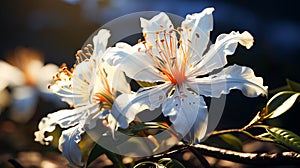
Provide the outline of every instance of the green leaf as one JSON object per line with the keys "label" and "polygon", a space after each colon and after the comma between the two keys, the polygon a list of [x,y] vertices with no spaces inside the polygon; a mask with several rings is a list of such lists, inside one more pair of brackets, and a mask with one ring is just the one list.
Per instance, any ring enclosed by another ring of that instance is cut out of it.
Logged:
{"label": "green leaf", "polygon": [[87,166],[93,161],[101,155],[105,153],[105,150],[100,146],[96,144],[89,155],[87,162]]}
{"label": "green leaf", "polygon": [[269,119],[277,117],[284,113],[291,108],[297,99],[300,94],[300,93],[295,92],[291,91],[285,91],[278,93],[271,98],[268,102],[265,111],[267,115],[263,117],[266,118],[264,119],[271,118]]}
{"label": "green leaf", "polygon": [[287,79],[286,80],[287,84],[290,90],[297,92],[300,92],[300,83],[298,83],[294,81]]}
{"label": "green leaf", "polygon": [[281,128],[273,127],[265,127],[266,131],[273,137],[275,141],[282,144],[288,148],[298,153],[300,153],[300,137],[294,133],[290,131]]}
{"label": "green leaf", "polygon": [[256,135],[255,137],[261,140],[266,141],[274,142],[276,140],[274,138],[270,133],[266,132],[259,135]]}
{"label": "green leaf", "polygon": [[242,151],[242,145],[243,145],[240,139],[235,136],[231,134],[222,134],[218,136],[229,145],[232,147],[233,147],[234,150],[238,151]]}
{"label": "green leaf", "polygon": [[116,154],[104,148],[97,144],[96,144],[94,148],[92,150],[90,154],[87,162],[87,166],[98,157],[103,154],[107,154],[105,155],[114,163],[114,167],[122,168],[126,168],[125,167],[123,164],[122,160],[122,156]]}
{"label": "green leaf", "polygon": [[149,87],[157,85],[156,83],[153,83],[141,81],[135,81],[142,87]]}
{"label": "green leaf", "polygon": [[139,132],[151,129],[166,129],[169,127],[163,124],[164,123],[154,122],[147,122],[145,123],[139,123],[131,124],[128,128],[124,129],[120,129],[121,132],[128,135],[132,136],[137,134]]}
{"label": "green leaf", "polygon": [[138,168],[142,167],[143,168],[147,166],[147,168],[149,167],[162,168],[166,168],[166,167],[154,162],[150,161],[146,161],[139,163],[132,168]]}
{"label": "green leaf", "polygon": [[166,167],[167,168],[185,168],[183,164],[182,164],[178,161],[174,159],[170,158],[163,158],[159,160],[158,163]]}

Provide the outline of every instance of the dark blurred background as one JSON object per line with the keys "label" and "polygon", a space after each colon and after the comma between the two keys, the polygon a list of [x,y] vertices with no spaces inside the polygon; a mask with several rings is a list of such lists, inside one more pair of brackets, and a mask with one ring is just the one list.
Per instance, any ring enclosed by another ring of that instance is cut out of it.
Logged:
{"label": "dark blurred background", "polygon": [[[271,90],[286,85],[285,78],[300,82],[299,68],[300,64],[299,54],[300,48],[300,14],[297,1],[292,0],[278,1],[273,1],[269,0],[263,1],[229,0],[225,1],[217,0],[187,0],[185,1],[173,0],[93,0],[5,0],[1,1],[0,20],[1,24],[0,29],[1,46],[0,49],[0,57],[3,61],[5,55],[8,51],[13,50],[18,46],[23,46],[35,48],[44,54],[46,63],[53,63],[59,65],[65,62],[70,66],[75,63],[74,55],[78,49],[80,49],[89,36],[97,30],[100,26],[117,17],[134,12],[145,11],[163,11],[178,15],[183,17],[188,14],[202,11],[206,7],[215,7],[214,18],[214,30],[211,37],[212,43],[220,33],[228,33],[234,30],[242,31],[247,30],[254,36],[255,42],[253,47],[248,51],[243,47],[238,47],[235,55],[229,57],[230,62],[251,67],[255,71],[256,75],[264,78],[264,82]],[[240,127],[248,123],[258,110],[268,101],[263,97],[251,99],[243,96],[237,91],[233,91],[227,98],[225,111],[220,123],[219,128],[227,128]],[[270,122],[271,123],[291,130],[299,135],[300,129],[297,123],[299,118],[299,105],[296,105],[287,113],[280,118]],[[25,124],[30,126],[29,132],[37,129],[37,121],[48,112],[59,109],[62,106],[52,106],[40,113],[31,122]],[[16,148],[12,146],[1,145],[0,154],[4,151],[10,151]],[[1,143],[5,141],[7,134],[1,129]],[[26,144],[18,148],[18,150],[31,149],[30,145]],[[30,134],[26,137],[33,140],[33,134]],[[41,148],[37,143],[35,148]],[[40,109],[44,110],[41,104]]]}

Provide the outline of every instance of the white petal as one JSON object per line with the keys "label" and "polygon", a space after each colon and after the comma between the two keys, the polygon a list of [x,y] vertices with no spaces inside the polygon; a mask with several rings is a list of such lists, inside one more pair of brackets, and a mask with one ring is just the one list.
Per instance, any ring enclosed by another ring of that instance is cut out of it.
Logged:
{"label": "white petal", "polygon": [[42,119],[39,124],[38,127],[39,130],[34,133],[36,138],[35,137],[35,141],[39,141],[42,144],[46,144],[50,143],[44,140],[46,139],[45,134],[47,132],[51,132],[55,130],[56,125],[58,125],[62,128],[67,128],[76,125],[81,121],[79,120],[83,120],[85,118],[82,118],[87,110],[96,105],[92,105],[88,106],[84,106],[79,108],[73,109],[68,109],[60,110],[56,112],[48,114],[47,117],[42,118]]}
{"label": "white petal", "polygon": [[130,90],[130,86],[126,79],[124,72],[123,72],[116,68],[107,64],[106,62],[103,62],[101,65],[104,69],[107,75],[107,80],[112,90],[110,91],[113,93],[117,91],[121,92],[122,93],[130,93],[131,89]]}
{"label": "white petal", "polygon": [[153,110],[157,108],[165,101],[167,94],[169,91],[171,86],[167,84],[162,84],[164,85],[159,85],[154,87],[151,89],[139,91],[138,93],[134,94],[123,94],[117,97],[113,105],[111,112],[113,116],[116,120],[118,122],[113,125],[112,126],[110,122],[110,126],[114,128],[120,125],[120,127],[124,128],[128,127],[129,123],[134,120],[135,116],[142,111],[146,109],[148,109]]}
{"label": "white petal", "polygon": [[164,78],[160,73],[155,67],[155,64],[151,58],[142,51],[139,52],[138,46],[140,46],[140,43],[135,46],[131,47],[130,45],[123,43],[119,43],[115,46],[117,47],[109,48],[106,52],[104,58],[110,65],[115,66],[121,71],[125,72],[127,76],[133,79],[143,81],[151,82],[164,81]]}
{"label": "white petal", "polygon": [[213,29],[213,18],[212,13],[214,10],[214,8],[206,8],[200,13],[196,13],[191,15],[187,15],[185,20],[183,21],[181,26],[182,30],[181,34],[182,46],[185,53],[190,56],[190,62],[191,64],[199,62],[199,61],[202,57],[203,53],[207,47],[208,43],[210,39],[210,33]]}
{"label": "white petal", "polygon": [[2,89],[6,87],[8,85],[17,86],[15,85],[20,85],[24,84],[25,80],[25,78],[23,72],[17,68],[3,61],[0,61],[0,81],[1,79],[0,89]]}
{"label": "white petal", "polygon": [[[30,76],[30,78],[34,81],[31,81],[35,84],[37,84],[40,79],[37,77],[40,77],[41,70],[44,64],[41,60],[35,59],[33,59],[29,61],[27,62],[29,63],[25,64],[26,69],[22,70],[27,72],[25,74]],[[46,75],[45,73],[44,75]],[[50,77],[52,77],[51,75]]]}
{"label": "white petal", "polygon": [[35,114],[38,101],[38,93],[36,89],[32,87],[28,86],[18,86],[20,87],[15,87],[12,91],[12,104],[9,115],[11,119],[17,122],[25,123],[30,120],[33,116]]}
{"label": "white petal", "polygon": [[48,89],[48,85],[51,83],[52,79],[53,76],[58,72],[59,68],[57,65],[52,64],[48,64],[44,66],[39,70],[39,72],[37,78],[37,85],[39,89],[43,92],[50,93],[50,90]]}
{"label": "white petal", "polygon": [[242,91],[245,96],[251,97],[255,97],[261,94],[267,95],[267,87],[263,85],[263,79],[260,77],[256,77],[252,69],[247,67],[237,66],[239,65],[234,65],[223,69],[223,70],[216,74],[206,77],[200,78],[190,79],[190,87],[195,91],[202,95],[213,97],[219,97],[223,94],[228,94],[231,89],[238,89]]}
{"label": "white petal", "polygon": [[205,75],[211,72],[216,69],[218,69],[223,67],[227,64],[227,60],[226,56],[234,54],[236,48],[238,44],[239,43],[244,46],[248,49],[252,46],[254,41],[252,35],[246,31],[241,34],[238,32],[234,32],[234,31],[229,34],[222,34],[218,36],[215,44],[210,46],[210,48],[196,67],[196,68],[192,70],[193,72],[194,73],[190,76],[198,76]]}
{"label": "white petal", "polygon": [[175,92],[163,105],[162,109],[165,116],[169,116],[170,121],[173,123],[173,128],[183,136],[187,135],[187,139],[191,142],[198,141],[204,137],[207,125],[207,107],[202,97],[191,93],[184,88],[184,89],[177,88]]}
{"label": "white petal", "polygon": [[81,135],[85,132],[84,128],[81,127],[81,125],[77,125],[77,126],[69,128],[69,129],[62,131],[62,135],[60,136],[59,143],[59,149],[62,153],[62,155],[66,157],[68,159],[69,163],[70,166],[75,167],[82,167],[83,165],[82,161],[81,160],[81,152],[80,148],[78,144],[79,143],[81,139]]}
{"label": "white petal", "polygon": [[[185,140],[189,142],[189,144],[199,144],[204,137],[205,136],[208,124],[208,112],[206,106],[201,106],[203,107],[198,108],[196,119],[190,131],[184,138]],[[201,96],[199,100],[205,104],[204,100]]]}
{"label": "white petal", "polygon": [[93,42],[94,46],[93,57],[97,59],[101,58],[107,46],[108,40],[111,35],[109,31],[110,30],[102,29],[97,33],[97,35],[93,37]]}
{"label": "white petal", "polygon": [[[160,13],[149,20],[142,18],[140,18],[142,30],[144,35],[146,34],[145,39],[147,42],[148,43],[153,46],[156,46],[157,35],[156,33],[160,31],[165,30],[167,33],[174,29],[174,27],[171,21],[167,15],[163,12]],[[160,32],[159,37],[160,39],[164,39],[164,35],[161,33]],[[175,39],[176,39],[176,35],[174,31],[172,34],[174,38]]]}
{"label": "white petal", "polygon": [[90,61],[84,61],[77,65],[73,73],[73,85],[72,89],[75,98],[73,99],[73,103],[75,107],[78,107],[82,105],[86,105],[89,104],[89,100],[91,91],[93,88],[92,80],[91,79],[94,72],[94,70],[92,65]]}

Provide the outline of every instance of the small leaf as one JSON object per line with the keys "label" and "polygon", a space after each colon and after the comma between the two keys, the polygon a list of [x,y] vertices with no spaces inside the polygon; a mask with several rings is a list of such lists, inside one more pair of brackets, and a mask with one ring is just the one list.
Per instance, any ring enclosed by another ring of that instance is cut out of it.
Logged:
{"label": "small leaf", "polygon": [[266,141],[274,142],[275,141],[274,138],[270,133],[266,132],[264,133],[263,133],[259,135],[255,136],[257,138],[261,140]]}
{"label": "small leaf", "polygon": [[297,92],[300,92],[300,83],[298,83],[288,79],[286,79],[287,84],[290,90]]}
{"label": "small leaf", "polygon": [[104,147],[103,149],[101,146],[100,146],[96,144],[90,153],[87,161],[87,166],[93,161],[101,155],[105,153]]}
{"label": "small leaf", "polygon": [[268,115],[263,118],[274,118],[279,116],[284,113],[289,109],[290,109],[300,95],[300,93],[289,91],[286,91],[278,93],[271,98],[268,102],[265,109],[267,114]]}
{"label": "small leaf", "polygon": [[266,130],[274,139],[277,142],[282,144],[292,150],[296,152],[300,153],[300,137],[294,133],[290,131],[281,128],[273,127],[267,127]]}
{"label": "small leaf", "polygon": [[157,163],[150,161],[146,161],[139,163],[132,168],[147,168],[151,167],[158,168],[166,168],[166,167]]}
{"label": "small leaf", "polygon": [[154,122],[147,122],[145,123],[139,123],[131,124],[128,128],[124,129],[120,129],[121,132],[128,135],[132,136],[137,134],[138,133],[142,131],[145,131],[151,129],[166,129],[169,127],[163,124],[164,123]]}
{"label": "small leaf", "polygon": [[240,139],[235,136],[231,134],[222,134],[218,136],[229,145],[235,149],[237,151],[242,151],[242,143]]}
{"label": "small leaf", "polygon": [[135,81],[142,87],[149,87],[157,85],[156,83],[153,83],[141,81]]}
{"label": "small leaf", "polygon": [[97,144],[96,144],[94,148],[92,150],[90,154],[87,162],[87,166],[98,157],[103,154],[107,154],[105,155],[114,163],[114,167],[122,168],[126,168],[125,167],[123,164],[122,160],[122,156],[116,154],[104,148]]}
{"label": "small leaf", "polygon": [[163,158],[161,159],[157,162],[167,168],[185,168],[183,164],[178,161],[174,159],[168,158]]}

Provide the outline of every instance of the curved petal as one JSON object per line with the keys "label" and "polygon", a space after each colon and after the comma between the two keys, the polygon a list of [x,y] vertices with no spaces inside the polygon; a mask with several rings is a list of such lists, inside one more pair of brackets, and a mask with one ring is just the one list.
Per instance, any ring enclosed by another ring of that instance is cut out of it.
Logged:
{"label": "curved petal", "polygon": [[239,65],[234,65],[223,69],[223,70],[216,74],[206,77],[200,78],[190,79],[189,86],[195,91],[199,94],[211,97],[219,97],[223,94],[228,94],[231,89],[237,89],[241,90],[244,95],[250,97],[255,97],[261,94],[267,95],[267,87],[263,85],[263,79],[260,77],[256,77],[252,69],[247,67],[237,66]]}
{"label": "curved petal", "polygon": [[89,104],[90,93],[93,88],[94,85],[92,83],[92,76],[94,72],[93,66],[92,65],[90,61],[85,61],[83,62],[82,62],[75,67],[73,74],[72,82],[73,82],[71,90],[72,90],[72,94],[74,95],[73,102],[74,106],[77,107]]}
{"label": "curved petal", "polygon": [[215,44],[210,46],[209,50],[208,51],[196,66],[195,68],[191,69],[190,76],[198,76],[205,75],[211,72],[216,69],[222,68],[223,67],[227,64],[227,60],[226,56],[228,55],[232,55],[235,51],[236,48],[238,44],[239,43],[244,46],[248,49],[252,46],[254,41],[252,35],[248,32],[246,31],[241,34],[238,32],[234,32],[234,31],[229,34],[222,34],[218,36]]}
{"label": "curved petal", "polygon": [[52,77],[58,72],[59,68],[57,65],[53,64],[48,64],[44,66],[39,70],[39,72],[37,78],[37,86],[40,90],[41,91],[47,93],[51,92],[48,88],[49,83],[52,81]]}
{"label": "curved petal", "polygon": [[190,93],[189,91],[184,88],[182,89],[177,89],[173,95],[169,98],[167,100],[163,105],[162,110],[165,116],[169,116],[170,121],[172,122],[175,130],[180,133],[183,137],[188,136],[190,141],[192,142],[195,140],[202,139],[205,134],[206,129],[207,125],[207,107],[202,97],[198,95]]}
{"label": "curved petal", "polygon": [[59,80],[55,81],[55,83],[49,87],[53,93],[57,94],[61,99],[61,100],[66,102],[72,106],[77,107],[88,105],[89,103],[90,92],[92,88],[91,84],[91,80],[93,72],[93,67],[90,61],[86,60],[87,61],[80,62],[75,68],[73,72],[74,73],[62,71],[58,74],[59,78]]}
{"label": "curved petal", "polygon": [[206,8],[200,13],[196,13],[191,15],[187,15],[185,19],[182,23],[181,26],[182,30],[181,32],[182,48],[185,53],[190,56],[190,63],[193,64],[198,63],[207,47],[208,43],[210,39],[210,33],[213,29],[213,18],[212,13],[214,10],[214,8]]}
{"label": "curved petal", "polygon": [[24,73],[22,71],[15,67],[3,61],[0,61],[0,78],[1,82],[0,87],[1,90],[8,86],[8,85],[17,86],[15,85],[20,85],[24,84],[25,80]]}
{"label": "curved petal", "polygon": [[42,118],[42,119],[39,124],[38,127],[39,130],[34,133],[35,137],[35,141],[39,141],[42,144],[49,144],[49,141],[53,141],[51,136],[47,137],[45,137],[45,133],[47,132],[51,132],[55,130],[56,125],[58,125],[62,128],[66,128],[74,126],[78,124],[80,120],[83,120],[84,112],[97,105],[90,105],[88,106],[84,106],[79,108],[73,109],[68,109],[60,110],[58,111],[47,115],[47,117]]}
{"label": "curved petal", "polygon": [[81,135],[85,132],[84,128],[81,127],[81,125],[77,125],[77,126],[69,128],[69,129],[62,131],[62,134],[59,139],[59,149],[62,153],[63,156],[67,158],[71,167],[82,167],[83,165],[82,161],[81,160],[81,150],[79,146],[79,143],[81,139]]}
{"label": "curved petal", "polygon": [[198,109],[196,118],[194,123],[190,131],[184,138],[189,144],[199,144],[204,137],[205,136],[208,124],[208,111],[206,105],[205,107],[205,102],[203,98],[204,97],[200,97],[200,102],[204,105],[199,108]]}
{"label": "curved petal", "polygon": [[144,52],[138,50],[139,46],[144,47],[142,45],[138,44],[132,47],[129,45],[125,43],[118,43],[115,47],[109,48],[106,52],[104,58],[111,66],[115,66],[117,68],[121,71],[125,72],[125,74],[129,77],[133,79],[142,81],[153,82],[164,81],[164,78],[158,69],[155,68],[155,62]]}
{"label": "curved petal", "polygon": [[97,80],[93,83],[95,83],[94,90],[93,92],[100,92],[101,88],[99,88],[104,86],[97,86],[100,85],[106,85],[106,83],[102,84],[98,81],[102,81],[104,79],[98,79],[101,78],[106,78],[107,83],[109,88],[110,88],[109,93],[110,91],[113,95],[114,94],[117,92],[126,93],[130,93],[131,91],[130,86],[126,79],[124,72],[123,72],[116,68],[112,66],[105,62],[100,62],[102,63],[98,64],[99,68],[99,72],[100,70],[104,70],[106,75],[105,77],[98,75],[100,73],[95,74],[95,79],[93,80]]}
{"label": "curved petal", "polygon": [[153,45],[151,46],[156,46],[156,40],[165,39],[163,31],[164,31],[167,33],[171,33],[175,40],[176,39],[176,35],[175,32],[172,32],[170,31],[174,29],[174,27],[171,21],[167,15],[163,12],[160,13],[149,20],[142,18],[140,18],[142,30],[144,35],[144,37],[148,44]]}
{"label": "curved petal", "polygon": [[116,121],[112,120],[111,121],[110,126],[114,129],[119,126],[123,128],[127,128],[129,123],[134,120],[135,116],[142,111],[146,109],[148,109],[153,110],[157,108],[165,101],[167,94],[169,91],[171,86],[168,84],[161,84],[163,85],[158,85],[154,87],[137,92],[139,93],[129,94],[123,94],[117,97],[113,105],[111,112]]}
{"label": "curved petal", "polygon": [[101,59],[101,58],[103,54],[106,49],[109,37],[111,36],[110,31],[105,29],[102,29],[98,31],[97,35],[93,37],[93,41],[94,49],[92,56],[93,57],[97,59]]}

